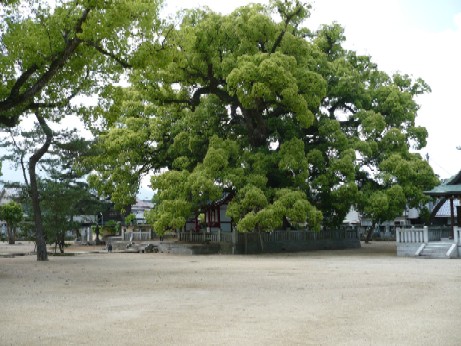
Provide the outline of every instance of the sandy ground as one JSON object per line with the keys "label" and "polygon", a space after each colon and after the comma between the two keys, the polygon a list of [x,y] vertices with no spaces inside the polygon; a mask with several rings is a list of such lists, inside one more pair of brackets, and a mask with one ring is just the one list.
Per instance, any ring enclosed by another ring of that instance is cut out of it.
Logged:
{"label": "sandy ground", "polygon": [[[0,345],[291,345],[461,345],[461,260],[428,260],[396,257],[394,243],[376,242],[356,250],[322,251],[295,254],[252,256],[180,256],[163,254],[87,253],[70,256],[50,257],[49,262],[37,262],[35,256],[0,257]],[[0,243],[0,254],[32,250],[28,244],[9,245]],[[69,251],[82,252],[82,249],[70,248]]]}

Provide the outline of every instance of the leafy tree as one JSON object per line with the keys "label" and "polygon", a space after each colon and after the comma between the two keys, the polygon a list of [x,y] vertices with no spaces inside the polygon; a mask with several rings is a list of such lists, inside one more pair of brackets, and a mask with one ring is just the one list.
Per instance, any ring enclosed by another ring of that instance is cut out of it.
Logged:
{"label": "leafy tree", "polygon": [[[252,5],[239,8],[229,15],[222,15],[206,10],[185,10],[178,26],[166,26],[161,35],[165,41],[143,42],[135,54],[129,87],[112,90],[113,101],[100,107],[101,113],[112,122],[105,133],[99,137],[95,149],[98,155],[87,157],[83,164],[96,170],[89,183],[121,205],[134,198],[142,175],[154,172],[151,183],[155,192],[155,209],[147,217],[159,234],[169,228],[181,228],[192,212],[230,192],[234,197],[228,212],[236,222],[239,231],[265,231],[280,227],[283,220],[297,224],[308,223],[311,228],[340,225],[352,204],[378,221],[402,211],[406,202],[415,206],[424,201],[422,190],[432,187],[437,182],[430,167],[419,155],[410,152],[426,146],[427,130],[414,124],[418,109],[415,97],[430,90],[424,81],[399,74],[390,76],[379,70],[371,58],[343,49],[343,29],[337,24],[323,26],[313,33],[301,25],[309,16],[310,7],[298,1],[275,1],[268,6]],[[378,214],[376,206],[388,198],[387,215]],[[280,20],[272,19],[276,11]]]}
{"label": "leafy tree", "polygon": [[145,1],[132,0],[128,1],[113,1],[99,0],[93,1],[61,0],[50,3],[34,0],[19,0],[0,3],[0,11],[3,19],[0,23],[0,41],[1,59],[0,70],[2,81],[0,85],[0,122],[7,126],[15,126],[21,115],[38,107],[52,107],[66,103],[70,95],[74,94],[76,86],[81,86],[83,91],[92,93],[98,85],[98,79],[116,77],[113,73],[124,67],[130,66],[129,59],[134,37],[140,42],[153,37],[159,2],[155,0]]}
{"label": "leafy tree", "polygon": [[107,235],[107,234],[114,235],[120,232],[121,226],[122,225],[118,222],[114,220],[108,220],[110,221],[106,222],[102,228],[104,233]]}
{"label": "leafy tree", "polygon": [[438,181],[431,168],[427,162],[422,160],[420,156],[415,154],[411,154],[407,152],[404,157],[399,153],[390,154],[387,158],[380,163],[380,173],[378,178],[374,181],[369,180],[364,183],[359,195],[359,208],[364,214],[372,219],[372,225],[368,231],[366,241],[367,243],[371,238],[372,232],[377,223],[388,220],[393,220],[400,215],[406,207],[424,209],[426,204],[429,200],[429,196],[424,195],[423,191],[427,190],[436,185]]}
{"label": "leafy tree", "polygon": [[55,244],[55,252],[58,246],[61,253],[64,253],[65,247],[66,232],[72,230],[78,230],[80,224],[75,221],[75,216],[82,215],[94,215],[95,211],[102,207],[101,203],[98,198],[91,193],[86,183],[81,182],[66,178],[52,180],[48,179],[40,180],[39,187],[41,199],[41,207],[47,244]]}
{"label": "leafy tree", "polygon": [[47,256],[46,251],[46,230],[44,226],[43,216],[41,204],[45,201],[41,195],[41,181],[37,174],[38,168],[46,175],[52,178],[58,175],[62,175],[61,180],[62,178],[73,179],[77,179],[76,173],[72,169],[72,163],[76,156],[82,155],[87,149],[88,145],[87,141],[76,136],[76,130],[62,130],[53,133],[46,120],[41,114],[37,113],[37,118],[39,121],[35,123],[35,127],[28,131],[22,130],[19,126],[12,129],[5,129],[8,135],[3,141],[2,146],[9,148],[9,154],[3,156],[3,159],[9,160],[15,163],[16,167],[21,169],[27,192],[31,208],[31,216],[33,220],[36,235],[35,236],[37,247],[37,257],[41,260]]}
{"label": "leafy tree", "polygon": [[[294,168],[289,165],[298,159],[289,157],[295,148],[303,145],[302,141],[295,141],[295,131],[289,138],[278,136],[277,132],[282,116],[295,129],[308,127],[314,121],[313,110],[318,107],[326,86],[319,74],[315,72],[315,63],[300,56],[312,48],[310,44],[296,37],[299,22],[307,15],[308,9],[296,4],[286,6],[279,2],[284,22],[276,23],[270,19],[268,10],[258,5],[239,9],[229,17],[200,11],[187,12],[179,29],[167,27],[164,34],[166,38],[161,50],[158,43],[146,43],[140,46],[135,59],[135,68],[131,76],[133,87],[117,92],[119,96],[107,110],[107,116],[112,117],[114,113],[123,114],[116,127],[99,138],[98,149],[105,155],[88,160],[87,164],[97,169],[99,174],[91,177],[90,183],[120,203],[125,200],[121,196],[133,197],[137,187],[139,174],[168,167],[168,172],[153,178],[152,187],[157,190],[157,205],[150,218],[159,234],[171,227],[180,228],[192,212],[209,201],[221,197],[225,190],[258,190],[268,201],[256,211],[272,213],[278,191],[287,188],[296,191],[306,210],[314,207],[307,201],[305,173],[296,161]],[[285,52],[297,48],[300,42],[307,50],[298,50],[300,61]],[[276,207],[278,216],[285,217],[287,213],[281,204]],[[271,144],[279,140],[279,150],[271,150]],[[312,226],[317,227],[319,219],[314,217]],[[302,160],[307,168],[305,155],[301,153]],[[242,22],[241,28],[235,25],[236,21]],[[281,157],[285,166],[278,165]],[[123,159],[126,164],[116,166]]]}
{"label": "leafy tree", "polygon": [[136,215],[132,213],[128,215],[127,215],[124,220],[126,225],[135,225],[136,223]]}
{"label": "leafy tree", "polygon": [[[57,1],[52,4],[34,0],[8,2],[0,5],[0,12],[4,20],[0,22],[0,73],[2,80],[0,87],[0,123],[8,127],[15,126],[23,115],[34,113],[46,137],[42,145],[29,159],[28,172],[37,236],[37,260],[47,260],[46,245],[44,240],[35,167],[51,145],[53,134],[48,124],[48,120],[59,121],[70,112],[62,110],[70,106],[70,100],[77,95],[92,95],[105,85],[117,82],[124,69],[131,66],[129,61],[133,48],[145,40],[152,39],[154,35],[159,1],[154,0],[148,1],[131,0],[127,1]],[[84,119],[88,113],[80,107],[79,113]],[[22,11],[26,7],[29,11]]]}
{"label": "leafy tree", "polygon": [[23,210],[20,204],[12,201],[6,204],[0,206],[0,219],[6,222],[6,227],[8,238],[9,244],[15,244],[16,234],[16,228],[19,223],[23,220]]}

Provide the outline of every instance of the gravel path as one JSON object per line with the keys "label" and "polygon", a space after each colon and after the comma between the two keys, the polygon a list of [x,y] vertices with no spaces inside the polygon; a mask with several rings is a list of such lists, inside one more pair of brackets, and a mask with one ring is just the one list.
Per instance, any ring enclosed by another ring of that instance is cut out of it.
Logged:
{"label": "gravel path", "polygon": [[[90,253],[73,256],[50,257],[48,262],[37,262],[35,256],[0,257],[0,345],[461,345],[461,260],[427,260],[396,257],[394,243],[377,242],[355,250],[323,251],[295,254],[251,256],[179,256],[163,254]],[[11,246],[0,244],[0,254],[11,250]],[[15,253],[30,244],[21,244],[14,247]]]}

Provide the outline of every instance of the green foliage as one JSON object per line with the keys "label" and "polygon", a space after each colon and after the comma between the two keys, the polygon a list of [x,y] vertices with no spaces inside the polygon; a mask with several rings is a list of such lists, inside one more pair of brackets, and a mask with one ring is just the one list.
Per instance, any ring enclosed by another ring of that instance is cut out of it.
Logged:
{"label": "green foliage", "polygon": [[0,206],[0,218],[10,225],[13,226],[17,225],[23,218],[23,211],[21,205],[15,202],[10,202],[8,203]]}
{"label": "green foliage", "polygon": [[42,212],[43,222],[46,238],[49,244],[55,244],[59,246],[61,251],[64,251],[64,244],[66,232],[79,229],[79,223],[74,221],[74,216],[81,215],[92,215],[101,208],[99,200],[92,194],[85,183],[77,182],[72,179],[65,178],[58,180],[40,180],[39,188],[40,192],[41,200],[40,204]]}
{"label": "green foliage", "polygon": [[23,219],[23,209],[21,205],[13,201],[6,204],[0,206],[0,219],[6,222],[7,233],[10,244],[14,244],[16,236],[16,229],[18,225]]}
{"label": "green foliage", "polygon": [[388,220],[392,220],[401,214],[405,207],[406,203],[405,195],[402,188],[398,185],[394,185],[384,191],[374,191],[369,194],[364,196],[365,200],[363,210],[365,215],[376,221],[381,222]]}
{"label": "green foliage", "polygon": [[[162,42],[154,40],[142,42],[134,53],[129,88],[106,88],[110,101],[100,104],[97,113],[107,121],[107,131],[98,138],[94,155],[84,158],[82,166],[95,170],[89,182],[101,192],[110,195],[116,203],[122,204],[136,193],[140,178],[149,173],[155,173],[150,182],[155,193],[155,209],[147,216],[157,232],[183,227],[185,220],[205,206],[229,193],[234,196],[227,210],[240,231],[267,231],[280,227],[284,221],[317,229],[323,225],[339,225],[352,205],[374,218],[382,219],[399,213],[407,203],[412,206],[426,201],[422,191],[433,186],[436,180],[430,166],[417,155],[410,152],[410,148],[421,149],[426,143],[427,132],[414,124],[418,109],[415,96],[430,90],[424,81],[399,74],[390,76],[379,70],[369,56],[361,56],[344,48],[344,30],[337,24],[325,25],[313,33],[301,26],[308,19],[310,8],[299,1],[271,1],[270,6],[252,5],[239,8],[229,15],[222,15],[205,10],[188,10],[180,14],[180,24],[176,26],[166,23],[161,32]],[[407,165],[405,175],[400,168]]]}
{"label": "green foliage", "polygon": [[[157,14],[160,0],[141,1],[137,0],[118,1],[112,0],[69,1],[65,0],[46,2],[34,0],[21,0],[1,4],[0,39],[0,124],[11,128],[18,124],[22,116],[26,116],[33,112],[46,135],[41,147],[29,159],[30,184],[37,242],[37,260],[47,260],[46,245],[44,240],[35,169],[37,163],[47,152],[54,136],[47,122],[52,121],[58,122],[72,112],[89,123],[91,128],[99,113],[97,108],[92,112],[84,103],[72,105],[70,101],[76,96],[89,96],[98,95],[103,104],[108,102],[103,92],[104,88],[120,81],[125,69],[131,66],[132,52],[145,40],[152,40],[158,37],[155,32],[158,25]],[[24,177],[27,183],[25,166],[21,160]]]}
{"label": "green foliage", "polygon": [[127,215],[124,220],[126,225],[135,225],[136,223],[136,215],[132,213],[128,215]]}
{"label": "green foliage", "polygon": [[105,222],[102,228],[102,231],[104,235],[114,235],[119,233],[120,231],[120,223],[119,223],[114,220],[110,220],[106,222]]}
{"label": "green foliage", "polygon": [[3,19],[0,28],[0,74],[2,81],[0,85],[0,122],[8,126],[14,126],[22,114],[40,107],[53,108],[65,106],[72,96],[79,93],[89,95],[98,90],[104,83],[116,82],[123,68],[130,66],[131,54],[140,43],[154,38],[155,29],[158,24],[157,13],[160,1],[155,0],[143,1],[136,0],[122,1],[66,1],[62,0],[50,2],[31,0],[9,2],[1,5]]}

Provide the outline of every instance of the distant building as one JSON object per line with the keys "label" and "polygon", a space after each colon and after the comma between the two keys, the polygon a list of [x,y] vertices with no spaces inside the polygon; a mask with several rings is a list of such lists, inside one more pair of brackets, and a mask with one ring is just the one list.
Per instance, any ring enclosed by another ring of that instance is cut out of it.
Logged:
{"label": "distant building", "polygon": [[13,201],[18,202],[21,196],[22,190],[21,188],[11,187],[3,187],[0,192],[0,205],[3,205],[9,203]]}
{"label": "distant building", "polygon": [[[196,231],[205,230],[208,232],[214,232],[219,230],[223,232],[232,232],[235,227],[231,219],[227,214],[227,208],[229,203],[233,197],[233,195],[229,193],[225,193],[221,199],[211,202],[204,206],[192,217],[187,221],[184,230],[187,231]],[[202,219],[200,219],[200,215],[203,215]]]}
{"label": "distant building", "polygon": [[147,223],[146,219],[145,218],[144,213],[152,209],[154,205],[153,203],[147,200],[139,200],[137,199],[135,204],[131,206],[131,213],[135,215],[137,225],[143,225]]}

